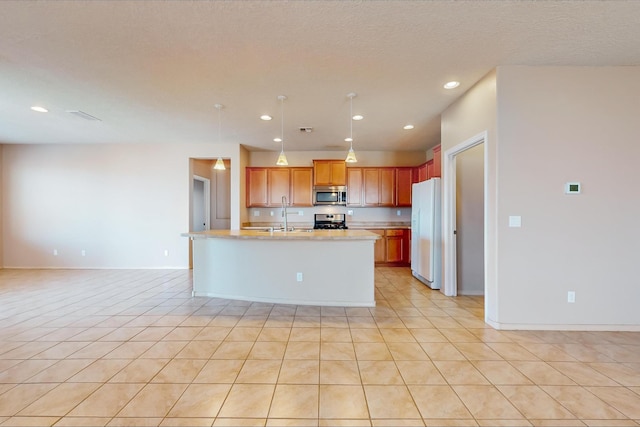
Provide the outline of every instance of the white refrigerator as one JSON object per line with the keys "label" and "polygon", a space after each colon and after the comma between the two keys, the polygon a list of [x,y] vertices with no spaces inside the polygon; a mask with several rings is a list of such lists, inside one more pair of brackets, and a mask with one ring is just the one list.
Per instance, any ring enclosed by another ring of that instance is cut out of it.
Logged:
{"label": "white refrigerator", "polygon": [[412,188],[411,255],[411,267],[413,276],[420,280],[432,289],[440,289],[442,280],[442,241],[441,218],[441,178],[433,178],[426,181],[413,184]]}

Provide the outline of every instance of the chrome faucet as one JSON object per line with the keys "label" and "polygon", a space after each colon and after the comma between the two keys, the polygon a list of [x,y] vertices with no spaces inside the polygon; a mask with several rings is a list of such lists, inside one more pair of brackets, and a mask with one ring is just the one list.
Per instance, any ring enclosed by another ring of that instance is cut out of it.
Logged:
{"label": "chrome faucet", "polygon": [[282,210],[281,214],[284,219],[284,222],[283,229],[285,232],[288,231],[288,227],[287,216],[288,212],[287,211],[287,199],[285,195],[283,195],[281,201],[282,199]]}

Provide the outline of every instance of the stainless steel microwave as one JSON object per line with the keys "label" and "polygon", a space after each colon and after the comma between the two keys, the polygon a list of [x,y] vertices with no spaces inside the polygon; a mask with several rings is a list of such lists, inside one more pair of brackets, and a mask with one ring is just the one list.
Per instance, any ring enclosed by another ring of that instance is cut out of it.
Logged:
{"label": "stainless steel microwave", "polygon": [[347,186],[315,186],[313,189],[313,205],[346,205],[347,201]]}

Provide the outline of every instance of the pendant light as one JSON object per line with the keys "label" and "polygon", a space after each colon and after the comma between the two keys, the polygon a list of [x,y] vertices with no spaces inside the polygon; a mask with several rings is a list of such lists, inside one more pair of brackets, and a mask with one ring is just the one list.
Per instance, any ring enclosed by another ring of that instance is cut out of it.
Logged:
{"label": "pendant light", "polygon": [[350,137],[345,139],[346,141],[350,142],[350,148],[346,157],[345,162],[350,163],[356,163],[357,159],[355,153],[353,149],[353,116],[352,112],[353,98],[357,96],[356,93],[350,93],[347,95],[350,99],[350,113],[349,117],[350,125]]}
{"label": "pendant light", "polygon": [[[218,142],[220,145],[221,139],[221,110],[224,106],[221,104],[215,104],[214,107],[218,109],[219,122],[218,131]],[[225,170],[226,168],[224,164],[223,159],[219,156],[213,168],[215,170]]]}
{"label": "pendant light", "polygon": [[281,151],[278,157],[276,164],[279,166],[287,166],[288,162],[286,156],[284,152],[284,105],[283,107],[284,101],[287,97],[283,95],[279,95],[277,99],[281,101],[281,135],[280,139],[281,145]]}

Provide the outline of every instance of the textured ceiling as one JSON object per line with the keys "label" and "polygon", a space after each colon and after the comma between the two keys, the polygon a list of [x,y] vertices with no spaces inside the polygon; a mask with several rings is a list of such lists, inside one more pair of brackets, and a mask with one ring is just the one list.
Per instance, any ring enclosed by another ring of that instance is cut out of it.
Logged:
{"label": "textured ceiling", "polygon": [[[269,1],[1,1],[0,6],[0,143],[99,143],[218,142],[218,113],[213,104],[223,103],[221,142],[242,143],[253,149],[279,150],[273,138],[280,135],[280,106],[276,96],[285,94],[285,150],[333,150],[347,146],[343,139],[349,134],[349,92],[356,92],[353,110],[366,118],[353,124],[355,150],[423,150],[439,143],[439,113],[490,70],[499,65],[640,65],[640,1]],[[65,111],[80,110],[102,119],[88,122]],[[459,88],[447,92],[441,85],[453,79],[463,82]],[[38,104],[48,107],[49,114],[34,113],[28,107]],[[262,122],[258,117],[265,112],[275,116],[272,122]],[[312,133],[300,133],[298,127],[314,127]],[[416,125],[410,132],[401,129],[407,122]]]}

